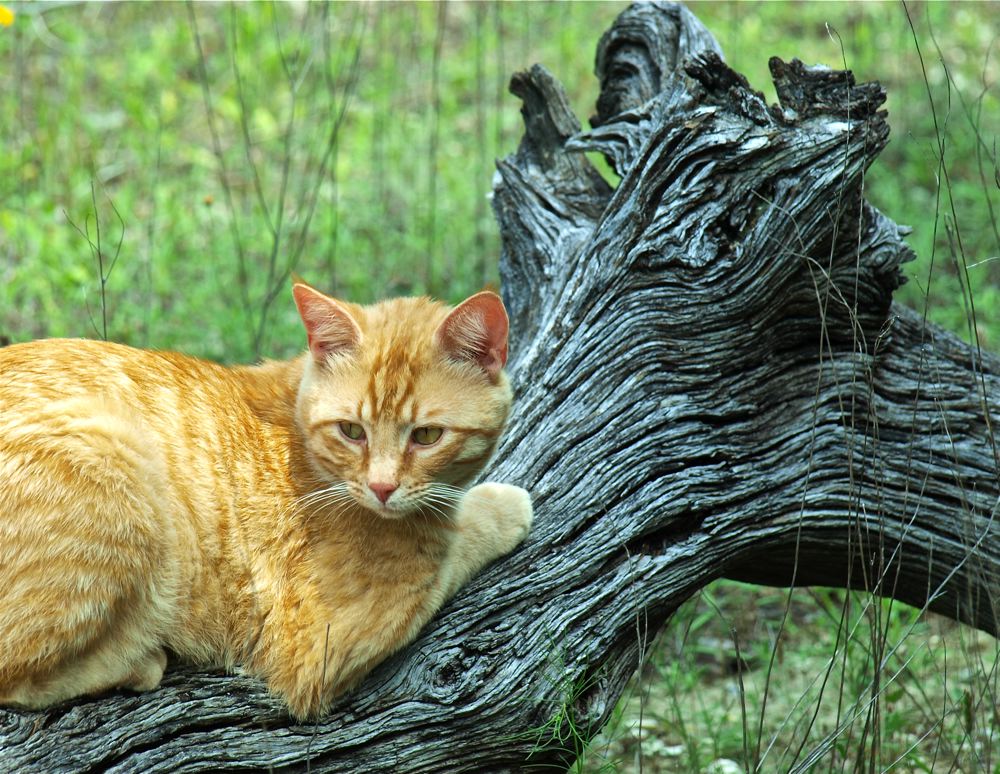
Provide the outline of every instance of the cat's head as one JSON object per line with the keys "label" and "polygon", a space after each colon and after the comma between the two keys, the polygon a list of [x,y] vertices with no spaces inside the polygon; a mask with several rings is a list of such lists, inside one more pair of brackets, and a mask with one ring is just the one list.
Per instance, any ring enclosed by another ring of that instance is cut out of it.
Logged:
{"label": "cat's head", "polygon": [[330,484],[341,482],[342,502],[357,503],[386,518],[396,518],[423,511],[428,514],[447,510],[490,457],[507,418],[512,394],[503,367],[507,358],[508,318],[501,299],[492,292],[479,292],[453,309],[426,298],[399,298],[364,307],[335,300],[300,282],[292,290],[307,333],[309,348],[298,397],[296,417],[312,466]]}

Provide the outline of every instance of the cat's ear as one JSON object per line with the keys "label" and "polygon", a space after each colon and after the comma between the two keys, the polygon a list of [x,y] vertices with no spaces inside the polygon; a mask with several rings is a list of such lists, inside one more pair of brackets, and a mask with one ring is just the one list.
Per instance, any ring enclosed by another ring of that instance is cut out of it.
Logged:
{"label": "cat's ear", "polygon": [[348,352],[356,347],[361,341],[361,331],[357,323],[346,308],[333,299],[328,297],[302,282],[293,285],[293,295],[301,318],[306,329],[309,349],[316,361],[322,363],[331,355]]}
{"label": "cat's ear", "polygon": [[457,360],[475,362],[491,377],[495,378],[507,361],[509,324],[507,314],[501,299],[495,293],[484,291],[472,296],[452,310],[436,331],[435,340],[448,356]]}

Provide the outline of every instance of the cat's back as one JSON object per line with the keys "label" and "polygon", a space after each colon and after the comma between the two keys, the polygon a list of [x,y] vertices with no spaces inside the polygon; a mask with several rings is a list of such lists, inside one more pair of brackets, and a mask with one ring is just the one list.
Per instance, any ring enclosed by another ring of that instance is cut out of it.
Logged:
{"label": "cat's back", "polygon": [[226,369],[213,363],[175,353],[139,349],[115,343],[82,339],[45,339],[0,348],[0,405],[48,402],[82,396],[100,396],[109,401],[131,402],[147,394],[163,396],[168,391],[188,392],[199,387],[220,389],[226,382]]}
{"label": "cat's back", "polygon": [[0,348],[0,453],[28,449],[75,459],[81,455],[116,458],[122,449],[131,449],[160,458],[173,469],[211,465],[226,448],[254,446],[258,441],[254,418],[243,398],[245,378],[236,370],[176,353],[138,349],[108,342],[71,339],[50,339]]}
{"label": "cat's back", "polygon": [[245,477],[249,491],[270,471],[269,465],[286,450],[292,432],[290,414],[294,399],[295,361],[231,368],[178,353],[139,349],[115,343],[78,339],[48,339],[0,348],[0,475],[12,459],[65,458],[68,464],[82,458],[118,459],[122,453],[166,468],[174,490],[199,490],[201,502],[220,501]]}

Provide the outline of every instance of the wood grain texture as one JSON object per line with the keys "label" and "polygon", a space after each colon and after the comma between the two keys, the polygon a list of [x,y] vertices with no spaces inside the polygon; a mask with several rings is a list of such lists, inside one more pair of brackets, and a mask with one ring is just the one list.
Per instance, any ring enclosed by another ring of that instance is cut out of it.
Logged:
{"label": "wood grain texture", "polygon": [[[1000,496],[991,418],[1000,415],[1000,360],[971,349],[890,300],[909,252],[898,227],[861,198],[863,177],[889,136],[878,84],[855,84],[850,75],[772,61],[782,105],[770,106],[724,63],[713,39],[690,14],[670,4],[649,4],[630,8],[601,42],[599,117],[593,130],[581,131],[556,80],[541,66],[514,76],[511,89],[522,99],[526,133],[517,152],[499,164],[493,201],[503,240],[501,271],[511,319],[511,375],[516,394],[515,417],[486,478],[524,485],[534,496],[537,526],[523,547],[473,580],[406,651],[382,665],[319,725],[295,726],[255,680],[171,669],[161,689],[143,696],[119,695],[36,713],[0,712],[0,767],[15,771],[295,771],[486,772],[565,764],[571,756],[553,740],[553,718],[572,714],[576,728],[597,732],[639,661],[640,647],[694,591],[720,576],[770,583],[846,585],[896,597],[995,633],[1000,548],[994,516]],[[602,151],[622,177],[614,189],[591,167],[581,150]]]}

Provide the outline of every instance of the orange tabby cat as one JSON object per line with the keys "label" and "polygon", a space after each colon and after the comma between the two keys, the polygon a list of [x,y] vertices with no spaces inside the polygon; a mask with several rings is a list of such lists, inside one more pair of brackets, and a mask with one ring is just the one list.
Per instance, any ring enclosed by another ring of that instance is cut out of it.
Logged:
{"label": "orange tabby cat", "polygon": [[292,291],[308,335],[309,352],[291,361],[231,369],[185,356],[82,340],[39,341],[0,349],[0,704],[35,708],[117,687],[148,691],[160,682],[169,651],[190,662],[241,668],[264,679],[297,718],[314,717],[387,655],[404,646],[469,576],[525,539],[533,515],[525,490],[493,482],[463,490],[491,455],[508,413],[512,393],[502,369],[507,357],[507,315],[498,296],[482,291],[452,310],[427,299],[398,299],[366,307],[336,301],[301,283]]}

